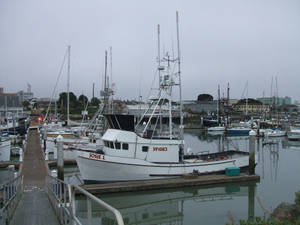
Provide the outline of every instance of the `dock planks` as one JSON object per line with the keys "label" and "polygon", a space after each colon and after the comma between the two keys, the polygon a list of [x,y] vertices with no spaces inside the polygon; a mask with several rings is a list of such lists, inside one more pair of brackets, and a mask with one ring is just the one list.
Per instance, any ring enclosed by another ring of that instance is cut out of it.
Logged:
{"label": "dock planks", "polygon": [[22,225],[43,224],[58,225],[59,223],[57,219],[50,203],[44,189],[45,187],[45,180],[47,173],[48,173],[43,154],[40,144],[39,135],[36,130],[30,130],[28,136],[28,140],[24,157],[23,164],[21,172],[24,177],[24,192],[12,219],[10,225],[24,224]]}

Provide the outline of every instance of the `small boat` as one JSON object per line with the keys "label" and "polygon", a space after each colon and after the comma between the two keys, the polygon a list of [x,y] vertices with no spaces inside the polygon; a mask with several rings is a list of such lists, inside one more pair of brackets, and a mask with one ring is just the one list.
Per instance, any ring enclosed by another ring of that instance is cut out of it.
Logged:
{"label": "small boat", "polygon": [[286,136],[286,131],[277,130],[273,130],[269,129],[265,132],[265,136],[268,137],[281,137]]}
{"label": "small boat", "polygon": [[292,130],[288,132],[287,133],[288,140],[293,141],[300,141],[300,129],[296,129]]}
{"label": "small boat", "polygon": [[207,128],[208,134],[211,135],[223,135],[225,132],[225,127],[223,126],[214,126],[216,127],[211,127]]}
{"label": "small boat", "polygon": [[15,146],[11,148],[11,155],[14,156],[19,156],[21,151],[22,151],[22,148],[17,146]]}

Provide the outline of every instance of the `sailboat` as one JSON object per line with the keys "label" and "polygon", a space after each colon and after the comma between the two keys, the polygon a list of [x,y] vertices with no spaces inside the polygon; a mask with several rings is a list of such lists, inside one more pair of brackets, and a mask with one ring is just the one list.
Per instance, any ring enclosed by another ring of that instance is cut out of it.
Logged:
{"label": "sailboat", "polygon": [[217,110],[217,118],[218,126],[209,127],[207,130],[208,132],[208,134],[213,135],[221,135],[225,133],[225,127],[221,125],[220,124],[220,88],[218,84],[218,93]]}
{"label": "sailboat", "polygon": [[[167,53],[161,60],[160,55],[160,28],[158,24],[158,65],[159,87],[157,91],[157,97],[150,99],[149,108],[135,125],[127,126],[127,129],[123,129],[116,119],[114,123],[116,127],[107,129],[102,138],[104,145],[102,153],[83,152],[77,157],[76,161],[83,179],[87,183],[109,182],[160,179],[183,176],[183,175],[192,173],[203,174],[221,172],[232,166],[243,168],[249,166],[249,152],[235,151],[236,150],[217,153],[210,153],[194,155],[185,155],[184,150],[183,127],[183,117],[181,95],[181,81],[180,58],[179,42],[178,19],[178,13],[176,14],[177,28],[177,38],[178,54],[177,58],[171,58]],[[179,105],[173,103],[173,91],[178,88]],[[178,114],[178,110],[180,117],[180,124],[176,127],[173,120],[173,116]],[[168,112],[162,112],[160,109],[164,107],[168,108]],[[127,119],[127,124],[135,121]],[[113,114],[111,118],[116,118]]]}

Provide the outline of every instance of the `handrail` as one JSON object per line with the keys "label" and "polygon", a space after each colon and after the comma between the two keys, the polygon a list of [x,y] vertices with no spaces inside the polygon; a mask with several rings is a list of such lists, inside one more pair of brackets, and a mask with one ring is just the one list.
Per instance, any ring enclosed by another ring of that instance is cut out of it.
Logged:
{"label": "handrail", "polygon": [[121,213],[116,209],[100,199],[90,193],[84,189],[78,186],[74,186],[74,188],[81,192],[82,194],[86,195],[86,196],[100,205],[110,211],[114,214],[117,220],[118,224],[119,225],[124,225],[123,219]]}
{"label": "handrail", "polygon": [[75,185],[68,184],[61,180],[47,174],[46,181],[46,192],[59,220],[61,224],[68,224],[69,220],[72,220],[74,224],[82,225],[82,224],[76,215],[75,190],[87,197],[87,203],[88,216],[91,216],[92,207],[91,200],[95,202],[99,205],[113,213],[117,221],[117,225],[124,225],[123,219],[121,213],[116,209],[87,191],[80,187]]}
{"label": "handrail", "polygon": [[0,223],[3,224],[8,224],[21,198],[23,191],[23,175],[20,175],[15,178],[9,181],[2,185],[1,185],[0,189],[3,193],[3,203],[1,204],[0,215]]}

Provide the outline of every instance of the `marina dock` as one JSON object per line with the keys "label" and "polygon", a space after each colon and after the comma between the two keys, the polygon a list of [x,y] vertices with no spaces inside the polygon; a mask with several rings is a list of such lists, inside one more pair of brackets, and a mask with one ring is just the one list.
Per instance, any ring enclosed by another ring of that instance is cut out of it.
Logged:
{"label": "marina dock", "polygon": [[201,186],[228,184],[247,182],[260,182],[260,176],[256,175],[241,174],[238,176],[234,176],[230,177],[223,174],[219,175],[187,176],[180,178],[166,179],[143,181],[120,182],[101,184],[89,184],[81,186],[86,190],[93,194],[114,193],[152,190],[172,188],[178,188],[196,186],[200,187]]}
{"label": "marina dock", "polygon": [[39,133],[35,130],[31,130],[29,133],[23,164],[20,172],[24,177],[24,192],[20,201],[12,218],[11,225],[28,224],[28,225],[35,224],[47,224],[54,225],[59,224],[53,209],[51,205],[45,192],[45,178],[48,173],[44,158],[43,153],[40,146]]}

